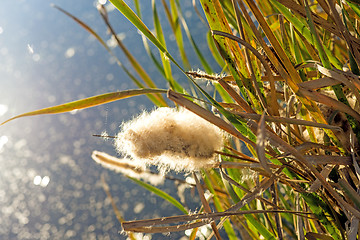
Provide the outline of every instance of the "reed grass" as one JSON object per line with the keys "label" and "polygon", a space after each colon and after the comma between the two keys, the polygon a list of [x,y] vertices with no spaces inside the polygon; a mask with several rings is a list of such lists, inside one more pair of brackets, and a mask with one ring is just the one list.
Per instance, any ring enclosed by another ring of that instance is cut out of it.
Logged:
{"label": "reed grass", "polygon": [[[140,94],[148,94],[150,100],[158,107],[168,106],[171,102],[194,113],[226,133],[225,144],[221,150],[216,149],[216,163],[211,167],[192,170],[200,200],[198,212],[192,213],[173,197],[152,186],[137,179],[131,178],[142,186],[167,200],[182,210],[185,215],[163,217],[158,219],[125,221],[114,208],[124,231],[130,234],[134,232],[153,233],[191,230],[190,239],[196,239],[199,227],[210,224],[213,233],[205,238],[252,239],[359,239],[360,199],[359,192],[360,180],[359,154],[360,132],[360,79],[359,75],[360,53],[359,23],[360,17],[360,6],[358,1],[310,0],[200,0],[202,10],[196,9],[205,13],[204,27],[208,27],[208,45],[214,57],[224,72],[215,76],[208,60],[201,52],[191,33],[197,31],[187,23],[178,0],[161,1],[177,45],[178,49],[168,49],[159,19],[157,2],[152,1],[154,34],[141,19],[141,3],[135,0],[136,11],[132,10],[123,0],[109,0],[142,33],[145,50],[170,87],[167,91],[158,89],[150,77],[131,54],[128,48],[117,39],[118,44],[130,62],[138,76],[132,75],[119,60],[119,64],[140,89],[98,96],[24,114],[12,118],[42,114],[57,113],[93,106]],[[193,71],[188,60],[188,50],[184,43],[185,35],[190,42],[205,72]],[[174,80],[173,68],[178,68],[190,82],[191,91]],[[114,56],[103,40],[88,26],[66,11],[61,10],[90,32]],[[112,35],[116,37],[103,6],[99,6],[99,12]],[[199,86],[199,79],[204,79],[214,85],[214,92],[208,92]],[[149,41],[157,47],[161,54],[159,60],[149,47]],[[168,146],[161,152],[181,153]],[[173,56],[177,50],[181,57],[178,62]],[[204,192],[209,192],[211,197],[206,197]],[[106,192],[111,197],[108,187]],[[135,133],[142,134],[141,130]]]}

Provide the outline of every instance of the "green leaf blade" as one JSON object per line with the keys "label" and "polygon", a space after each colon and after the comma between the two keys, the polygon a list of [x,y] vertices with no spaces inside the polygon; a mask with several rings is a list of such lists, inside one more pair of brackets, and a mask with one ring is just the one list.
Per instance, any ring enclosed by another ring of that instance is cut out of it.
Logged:
{"label": "green leaf blade", "polygon": [[188,214],[188,212],[184,206],[181,203],[171,196],[163,191],[149,184],[143,182],[135,178],[127,177],[142,187],[155,194],[172,204],[184,213],[187,214]]}
{"label": "green leaf blade", "polygon": [[100,105],[119,100],[139,95],[158,93],[166,93],[168,90],[158,89],[136,89],[132,90],[127,90],[119,92],[115,92],[102,94],[87,98],[71,102],[55,106],[41,109],[33,111],[18,115],[7,120],[1,123],[0,126],[6,123],[15,119],[23,117],[40,115],[49,114],[55,114],[68,112],[76,110],[84,109]]}

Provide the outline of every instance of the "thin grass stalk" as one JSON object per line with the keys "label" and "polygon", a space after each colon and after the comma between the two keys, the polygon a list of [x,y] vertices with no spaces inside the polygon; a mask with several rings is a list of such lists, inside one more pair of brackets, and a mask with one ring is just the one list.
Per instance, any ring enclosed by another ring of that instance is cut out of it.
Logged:
{"label": "thin grass stalk", "polygon": [[170,24],[172,30],[175,37],[176,42],[178,46],[178,48],[184,67],[185,71],[187,69],[191,69],[190,64],[185,51],[183,39],[179,20],[178,11],[174,0],[170,0],[170,5],[171,11],[165,1],[166,0],[162,0],[162,4],[164,7],[166,15]]}
{"label": "thin grass stalk", "polygon": [[[223,212],[224,210],[224,209],[221,202],[218,197],[215,193],[214,188],[212,187],[213,185],[210,180],[207,172],[203,171],[203,178],[206,185],[209,191],[214,195],[213,197],[213,201],[216,208],[218,212]],[[224,226],[224,228],[230,240],[231,239],[237,239],[236,235],[233,229],[229,220],[223,221],[221,226]]]}
{"label": "thin grass stalk", "polygon": [[[283,238],[283,226],[280,213],[275,213],[275,218],[276,228],[278,239],[282,240]],[[271,194],[273,199],[273,204],[276,206],[278,206],[278,195],[277,186],[277,182],[273,182],[275,183],[270,187]]]}
{"label": "thin grass stalk", "polygon": [[[202,187],[195,173],[193,173],[193,177],[195,180],[196,186],[202,203],[204,210],[206,213],[210,213],[212,212],[209,204],[204,195],[204,192]],[[212,220],[211,225],[212,229],[217,240],[221,240],[222,239],[218,230],[215,222],[213,221]]]}
{"label": "thin grass stalk", "polygon": [[180,5],[180,2],[177,0],[176,3],[179,10],[179,18],[182,24],[184,30],[191,44],[201,63],[204,68],[205,71],[209,73],[213,73],[212,67],[209,64],[207,60],[201,52],[198,46],[193,38],[191,34],[188,26],[186,22],[184,17],[183,17]]}
{"label": "thin grass stalk", "polygon": [[[146,85],[150,88],[156,88],[155,84],[150,77],[143,68],[134,57],[128,50],[119,38],[114,30],[111,25],[107,17],[106,9],[103,5],[99,5],[98,9],[102,18],[110,31],[112,35],[115,39],[119,47],[124,53],[127,58],[135,70],[143,80]],[[167,106],[167,105],[164,99],[161,95],[155,95],[161,105],[159,106]]]}
{"label": "thin grass stalk", "polygon": [[[124,221],[125,221],[116,205],[114,200],[111,194],[109,185],[106,182],[104,175],[102,173],[101,178],[101,180],[102,186],[108,198],[110,199],[111,205],[113,209],[117,219],[121,225]],[[133,233],[129,231],[128,236],[130,239],[131,240],[136,240],[136,239]]]}
{"label": "thin grass stalk", "polygon": [[309,5],[307,0],[304,0],[304,2],[306,13],[307,20],[310,31],[313,37],[314,45],[315,47],[318,51],[319,56],[324,67],[328,69],[331,69],[331,65],[327,55],[326,54],[324,50],[323,44],[321,42],[313,21],[312,16]]}
{"label": "thin grass stalk", "polygon": [[[161,55],[170,60],[183,72],[185,72],[184,71],[167,50],[159,39],[154,36],[153,34],[141,20],[131,9],[123,0],[110,0],[110,1],[131,23],[155,45],[159,50]],[[183,88],[180,84],[175,81],[171,81],[170,85],[171,84],[173,85],[174,89],[181,93],[185,91],[184,90]],[[158,23],[157,17],[154,17],[155,22],[158,26],[159,24]],[[158,28],[159,34],[163,36],[161,33],[160,28],[161,28],[159,25]],[[166,67],[170,67],[167,62]],[[172,78],[167,78],[167,80],[172,80]],[[156,12],[153,7],[153,10],[156,14]],[[169,74],[169,70],[168,68],[168,72]]]}
{"label": "thin grass stalk", "polygon": [[[175,81],[172,76],[172,72],[170,62],[167,56],[164,55],[162,50],[159,50],[160,54],[160,56],[163,66],[166,79],[169,83],[171,88],[176,90],[178,91],[182,89],[177,85],[179,84],[175,84]],[[152,0],[153,19],[155,28],[156,36],[159,41],[165,49],[166,53],[167,51],[166,43],[162,28],[157,11],[157,6],[156,8],[155,0]]]}
{"label": "thin grass stalk", "polygon": [[[262,106],[263,109],[267,109],[268,105],[267,105],[263,95],[263,91],[260,90],[264,88],[263,87],[261,81],[258,81],[255,76],[259,76],[261,74],[255,74],[255,70],[253,66],[253,61],[251,61],[251,59],[249,55],[249,51],[246,47],[245,50],[244,54],[246,61],[250,74],[251,79],[255,88],[256,94],[259,98],[259,101]],[[231,0],[232,2],[233,7],[235,10],[236,19],[238,28],[239,28],[239,32],[242,39],[245,39],[245,34],[243,26],[240,15],[241,15],[238,5],[235,2],[235,0]],[[272,109],[274,112],[273,114],[279,113],[275,107],[278,104],[272,105],[270,105],[274,107]]]}
{"label": "thin grass stalk", "polygon": [[[152,52],[149,46],[147,39],[145,35],[142,35],[142,37],[143,45],[148,55],[153,62],[156,67],[163,77],[165,78],[165,75],[164,70],[160,63]],[[140,9],[140,5],[138,1],[136,0],[135,4],[136,12],[137,16],[141,19],[142,19],[141,11]]]}
{"label": "thin grass stalk", "polygon": [[[297,238],[298,240],[305,239],[304,234],[303,223],[303,219],[299,216],[294,216],[294,218],[296,222],[296,224],[294,224],[296,231]],[[300,194],[296,193],[295,192],[296,196],[295,201],[295,205],[296,211],[301,211],[300,204],[300,197],[299,199]]]}

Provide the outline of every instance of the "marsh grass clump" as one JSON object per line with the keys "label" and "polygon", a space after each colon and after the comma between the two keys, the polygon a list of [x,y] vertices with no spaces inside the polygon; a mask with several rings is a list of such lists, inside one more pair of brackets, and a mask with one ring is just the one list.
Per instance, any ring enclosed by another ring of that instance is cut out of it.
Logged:
{"label": "marsh grass clump", "polygon": [[208,168],[214,165],[216,158],[215,151],[220,151],[223,147],[224,143],[222,131],[217,127],[187,110],[182,108],[178,109],[165,107],[155,109],[151,112],[144,112],[139,116],[128,122],[123,123],[115,141],[116,149],[122,154],[134,160],[138,164],[153,165],[157,165],[161,171],[173,170],[178,171],[191,171],[200,169],[206,167]]}
{"label": "marsh grass clump", "polygon": [[[136,77],[117,59],[119,65],[140,89],[104,94],[62,105],[23,114],[13,118],[49,113],[59,113],[93,106],[145,93],[158,108],[150,112],[146,112],[121,126],[121,130],[115,138],[115,146],[119,153],[132,160],[127,164],[156,165],[164,175],[171,170],[192,173],[196,188],[201,201],[201,208],[193,213],[172,197],[160,190],[137,181],[142,186],[166,200],[182,211],[184,215],[136,221],[120,221],[125,232],[159,233],[191,230],[190,238],[194,239],[200,227],[207,224],[211,225],[213,235],[220,240],[223,232],[230,239],[358,239],[360,230],[360,167],[359,163],[360,123],[359,105],[360,99],[360,6],[357,1],[309,0],[300,1],[290,0],[200,0],[207,22],[205,28],[210,27],[207,42],[213,56],[226,75],[213,75],[214,70],[200,51],[192,37],[191,32],[182,13],[180,1],[161,1],[178,47],[181,63],[175,59],[166,47],[166,38],[162,30],[157,10],[156,1],[152,1],[155,32],[150,31],[141,18],[140,6],[137,1],[136,13],[122,0],[110,0],[118,10],[132,22],[143,35],[144,48],[169,85],[169,89],[158,89],[149,76],[119,39],[115,39],[140,78]],[[184,47],[183,30],[199,58],[205,72],[193,72]],[[175,80],[171,63],[179,69],[190,82],[191,95]],[[197,79],[208,79],[215,87],[211,94],[197,84]],[[113,52],[97,34],[77,18],[71,16],[95,37],[114,56]],[[100,13],[112,35],[116,38],[116,34],[109,23],[105,7],[99,7]],[[155,57],[147,41],[151,41],[160,51],[161,62]],[[107,167],[110,159],[95,153],[95,160]],[[167,98],[183,108],[168,108],[163,93],[167,93]],[[245,170],[252,169],[251,178],[243,178]],[[228,134],[225,142],[223,132]]]}

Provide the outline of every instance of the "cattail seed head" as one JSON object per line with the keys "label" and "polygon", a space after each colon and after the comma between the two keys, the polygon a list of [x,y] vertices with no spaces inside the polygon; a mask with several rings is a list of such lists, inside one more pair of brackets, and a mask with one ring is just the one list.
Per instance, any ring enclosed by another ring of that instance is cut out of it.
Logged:
{"label": "cattail seed head", "polygon": [[223,146],[223,135],[220,129],[193,113],[184,109],[177,110],[173,108],[164,108],[156,109],[149,113],[145,112],[133,120],[126,123],[122,124],[121,129],[115,141],[115,145],[118,151],[123,154],[143,163],[157,165],[161,171],[166,171],[170,169],[178,171],[191,171],[206,167],[211,167],[215,162],[215,151],[220,150]]}
{"label": "cattail seed head", "polygon": [[164,180],[163,176],[149,172],[144,166],[135,165],[133,161],[129,159],[120,159],[103,152],[97,151],[93,151],[92,156],[93,160],[104,167],[122,174],[126,176],[138,179],[142,179],[154,185],[163,184]]}

